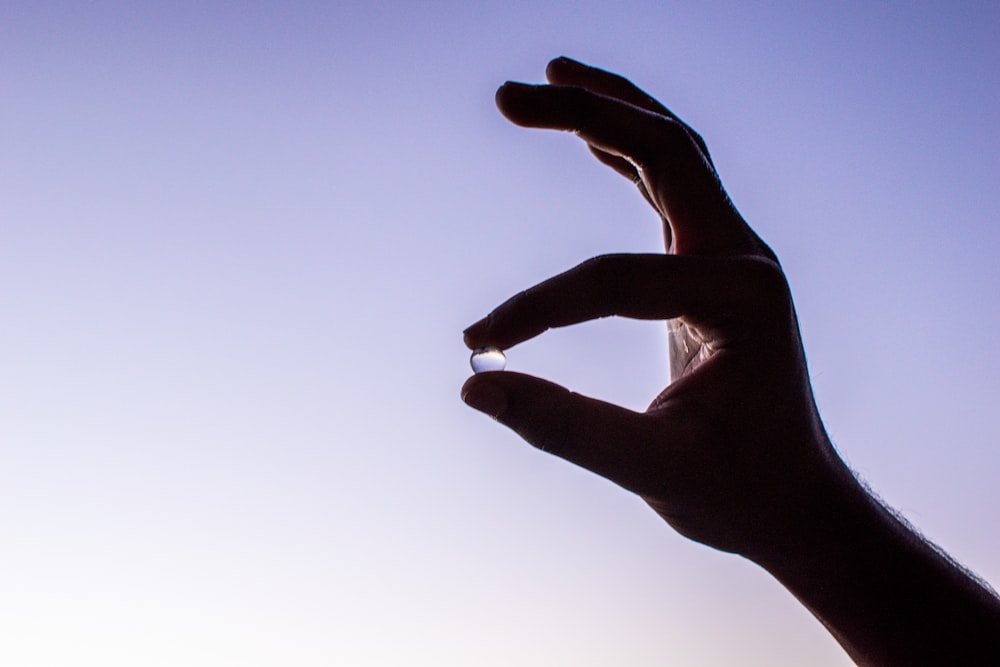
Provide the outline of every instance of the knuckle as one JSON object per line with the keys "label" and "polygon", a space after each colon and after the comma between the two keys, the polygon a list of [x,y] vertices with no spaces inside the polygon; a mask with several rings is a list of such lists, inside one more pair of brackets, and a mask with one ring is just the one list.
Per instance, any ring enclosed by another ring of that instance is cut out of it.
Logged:
{"label": "knuckle", "polygon": [[605,278],[616,274],[620,271],[626,257],[628,256],[620,253],[609,253],[595,256],[588,259],[582,265],[586,271],[599,278]]}
{"label": "knuckle", "polygon": [[628,278],[631,267],[631,257],[626,254],[606,254],[596,256],[588,260],[584,264],[593,301],[609,306],[620,305],[622,301],[628,294]]}
{"label": "knuckle", "polygon": [[518,318],[532,320],[538,319],[539,315],[545,311],[544,301],[545,299],[545,292],[541,287],[537,285],[521,291],[512,298],[510,302],[511,306],[510,313],[515,313]]}
{"label": "knuckle", "polygon": [[743,297],[741,300],[749,306],[751,311],[769,318],[791,314],[792,310],[791,292],[786,277],[779,264],[769,257],[754,256],[740,261],[737,284],[742,286]]}
{"label": "knuckle", "polygon": [[651,135],[655,144],[654,148],[645,156],[643,167],[655,169],[665,169],[672,172],[679,164],[689,165],[697,158],[699,162],[704,160],[703,152],[687,128],[681,122],[666,116],[656,115],[651,118]]}
{"label": "knuckle", "polygon": [[567,86],[563,92],[565,102],[568,108],[572,110],[575,125],[577,131],[586,126],[593,117],[594,113],[593,94],[584,88],[576,86]]}
{"label": "knuckle", "polygon": [[708,152],[708,147],[706,142],[700,133],[689,127],[686,127],[688,134],[700,150],[707,154]]}
{"label": "knuckle", "polygon": [[657,116],[657,131],[664,140],[668,142],[673,146],[687,145],[692,143],[692,138],[687,129],[683,124],[675,119],[665,116]]}

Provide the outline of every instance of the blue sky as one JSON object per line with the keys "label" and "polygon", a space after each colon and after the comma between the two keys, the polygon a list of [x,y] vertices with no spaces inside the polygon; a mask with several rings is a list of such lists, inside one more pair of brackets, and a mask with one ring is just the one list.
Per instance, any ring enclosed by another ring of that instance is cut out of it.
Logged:
{"label": "blue sky", "polygon": [[[920,3],[916,8],[854,3],[437,3],[24,3],[0,7],[0,343],[0,522],[5,566],[0,574],[0,663],[22,665],[593,665],[848,665],[840,649],[793,599],[756,567],[675,536],[640,502],[606,482],[534,450],[460,403],[457,391],[469,371],[460,331],[511,294],[598,253],[658,251],[658,222],[627,183],[594,161],[573,137],[511,127],[494,111],[493,92],[505,79],[540,81],[548,59],[564,54],[626,74],[702,132],[737,207],[778,253],[792,284],[821,412],[842,454],[887,501],[974,571],[1000,582],[1000,431],[995,412],[1000,389],[997,216],[1000,211],[1000,12],[993,3]],[[641,410],[668,377],[662,325],[608,320],[547,334],[508,352],[509,366]]]}

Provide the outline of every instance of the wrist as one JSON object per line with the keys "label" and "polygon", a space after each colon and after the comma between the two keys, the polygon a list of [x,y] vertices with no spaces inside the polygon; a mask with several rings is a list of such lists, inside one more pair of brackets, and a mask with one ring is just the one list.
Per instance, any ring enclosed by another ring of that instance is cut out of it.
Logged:
{"label": "wrist", "polygon": [[838,457],[827,475],[816,477],[813,489],[773,546],[748,556],[774,576],[818,618],[858,664],[896,665],[927,664],[975,664],[971,656],[1000,656],[1000,602],[992,592],[928,542],[867,489]]}
{"label": "wrist", "polygon": [[743,555],[775,575],[801,566],[819,556],[836,550],[847,541],[856,539],[859,527],[874,521],[881,507],[828,443],[822,448],[824,455],[810,469],[799,471],[795,484],[796,490],[789,495],[783,512],[776,522],[771,535],[752,546]]}

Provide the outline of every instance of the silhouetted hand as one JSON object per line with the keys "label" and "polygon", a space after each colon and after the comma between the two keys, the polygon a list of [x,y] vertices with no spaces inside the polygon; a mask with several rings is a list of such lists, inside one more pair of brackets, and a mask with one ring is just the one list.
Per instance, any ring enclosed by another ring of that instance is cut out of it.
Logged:
{"label": "silhouetted hand", "polygon": [[813,400],[795,314],[785,277],[773,253],[746,224],[725,193],[702,139],[662,105],[621,77],[561,57],[548,65],[548,86],[507,83],[496,92],[499,110],[517,125],[572,131],[587,143],[597,158],[637,184],[641,193],[662,218],[667,254],[611,255],[593,258],[510,299],[464,332],[467,346],[508,348],[551,329],[610,315],[670,321],[671,382],[642,414],[583,396],[541,379],[512,372],[489,372],[470,377],[461,391],[465,402],[508,426],[533,445],[593,471],[639,495],[679,532],[704,544],[743,555],[765,568],[805,605],[859,663],[885,665],[1000,664],[1000,599],[985,585],[924,540],[858,482],[830,445]]}
{"label": "silhouetted hand", "polygon": [[783,273],[773,253],[751,230],[727,197],[701,138],[660,104],[621,77],[562,58],[548,65],[549,86],[507,83],[496,94],[500,111],[518,125],[571,131],[587,142],[596,157],[633,181],[661,217],[668,254],[599,256],[515,296],[466,331],[466,344],[472,348],[488,345],[508,348],[552,328],[610,315],[672,321],[672,382],[641,414],[575,394],[538,378],[509,372],[475,375],[464,386],[463,399],[507,425],[536,446],[589,469],[640,495],[676,529],[696,540],[724,550],[751,553],[760,536],[773,537],[803,510],[816,479],[834,461],[813,402],[793,306]]}

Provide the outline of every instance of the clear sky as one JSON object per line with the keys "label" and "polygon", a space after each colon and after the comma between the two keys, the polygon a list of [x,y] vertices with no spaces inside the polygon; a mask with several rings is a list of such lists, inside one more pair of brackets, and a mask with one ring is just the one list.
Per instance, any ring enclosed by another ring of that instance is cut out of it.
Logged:
{"label": "clear sky", "polygon": [[[594,161],[574,137],[510,127],[493,108],[493,90],[506,79],[541,81],[546,61],[563,54],[628,75],[703,133],[737,207],[778,253],[792,283],[821,412],[842,455],[895,507],[972,570],[1000,583],[1000,307],[1000,48],[1000,10],[995,2],[818,3],[668,2],[261,2],[225,3],[5,2],[0,11],[0,664],[20,666],[417,665],[845,665],[842,651],[789,595],[754,565],[683,540],[637,500],[605,481],[537,451],[461,403],[457,393],[469,370],[460,331],[508,296],[597,253],[659,250],[657,220],[627,183]],[[607,320],[549,334],[509,351],[509,367],[551,378],[577,390],[641,410],[667,380],[664,328],[658,323]]]}

